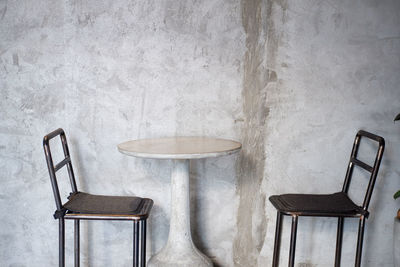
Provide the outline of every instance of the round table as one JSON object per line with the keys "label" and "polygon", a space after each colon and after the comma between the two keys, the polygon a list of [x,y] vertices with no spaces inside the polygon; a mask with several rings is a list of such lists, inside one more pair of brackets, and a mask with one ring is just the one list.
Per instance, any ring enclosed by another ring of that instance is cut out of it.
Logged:
{"label": "round table", "polygon": [[239,142],[223,139],[203,137],[174,137],[170,138],[143,139],[125,142],[118,145],[118,150],[122,153],[136,157],[158,159],[173,159],[173,167],[171,175],[171,214],[169,235],[167,243],[163,249],[149,260],[148,266],[175,266],[173,267],[213,266],[211,260],[198,250],[195,246],[192,240],[190,228],[189,167],[189,160],[194,159],[217,157],[233,154],[241,149],[241,145]]}

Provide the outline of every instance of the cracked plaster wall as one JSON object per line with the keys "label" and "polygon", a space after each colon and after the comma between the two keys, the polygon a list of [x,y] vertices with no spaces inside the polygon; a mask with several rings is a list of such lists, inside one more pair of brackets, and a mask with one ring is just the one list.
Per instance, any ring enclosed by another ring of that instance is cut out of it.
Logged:
{"label": "cracked plaster wall", "polygon": [[[269,195],[290,192],[328,192],[341,189],[346,164],[355,132],[362,128],[381,134],[388,141],[383,163],[371,205],[372,214],[367,224],[363,266],[393,266],[392,244],[393,218],[399,204],[390,198],[394,190],[400,187],[398,167],[399,163],[400,127],[391,120],[399,112],[400,32],[400,7],[396,1],[253,1],[49,1],[12,1],[0,0],[0,136],[1,195],[0,262],[2,266],[55,266],[57,261],[57,224],[51,217],[54,207],[40,139],[47,132],[61,126],[68,132],[79,188],[94,193],[148,196],[156,200],[149,227],[148,256],[164,246],[168,235],[170,162],[129,158],[116,152],[116,144],[127,139],[174,135],[210,135],[240,140],[243,144],[241,155],[211,160],[197,160],[191,165],[192,230],[195,243],[219,266],[270,266],[276,213],[268,201]],[[131,266],[131,224],[122,222],[91,222],[83,224],[82,266]],[[299,226],[297,266],[332,266],[336,220],[301,218]],[[352,266],[356,221],[345,225],[345,249],[343,255],[343,266]],[[281,261],[287,260],[288,220],[284,224]],[[72,224],[67,224],[67,258],[72,256]]]}

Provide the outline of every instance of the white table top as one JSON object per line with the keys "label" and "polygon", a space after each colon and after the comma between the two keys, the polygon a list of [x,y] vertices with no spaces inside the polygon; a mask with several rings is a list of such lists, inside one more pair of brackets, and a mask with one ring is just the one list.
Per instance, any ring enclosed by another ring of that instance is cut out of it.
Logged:
{"label": "white table top", "polygon": [[145,158],[164,159],[195,159],[221,156],[233,154],[241,149],[241,143],[235,141],[223,139],[204,137],[172,137],[169,138],[142,139],[124,142],[118,145],[118,150],[122,153],[132,156]]}

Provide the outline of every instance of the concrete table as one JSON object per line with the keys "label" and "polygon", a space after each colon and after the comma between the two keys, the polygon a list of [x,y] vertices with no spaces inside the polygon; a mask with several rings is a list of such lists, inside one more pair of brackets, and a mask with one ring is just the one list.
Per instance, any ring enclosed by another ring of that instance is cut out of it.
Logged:
{"label": "concrete table", "polygon": [[233,154],[241,149],[241,144],[237,142],[229,140],[203,137],[176,137],[172,138],[144,139],[125,142],[118,145],[118,150],[122,153],[136,157],[158,159],[173,159],[173,167],[171,175],[171,214],[169,235],[167,243],[163,249],[149,260],[148,266],[194,267],[197,266],[213,266],[211,260],[198,250],[193,243],[190,228],[189,167],[189,160],[194,159],[217,157]]}

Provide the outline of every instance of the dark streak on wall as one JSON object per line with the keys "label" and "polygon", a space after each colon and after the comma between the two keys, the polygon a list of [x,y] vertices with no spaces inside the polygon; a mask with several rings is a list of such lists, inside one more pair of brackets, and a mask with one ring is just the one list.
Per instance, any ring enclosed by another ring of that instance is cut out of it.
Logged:
{"label": "dark streak on wall", "polygon": [[233,246],[233,253],[235,266],[257,266],[258,257],[263,246],[267,227],[265,208],[266,196],[261,190],[261,185],[263,180],[266,161],[265,159],[266,125],[269,112],[269,108],[266,103],[266,98],[268,94],[268,88],[275,85],[278,79],[275,69],[277,52],[280,39],[280,35],[276,32],[273,12],[276,7],[283,15],[286,8],[286,3],[282,1],[247,1],[243,0],[241,4],[242,12],[242,21],[246,36],[246,51],[244,63],[243,92],[242,90],[244,121],[242,135],[243,148],[238,166],[239,175],[237,189],[240,199],[238,211],[237,226],[238,231]]}

